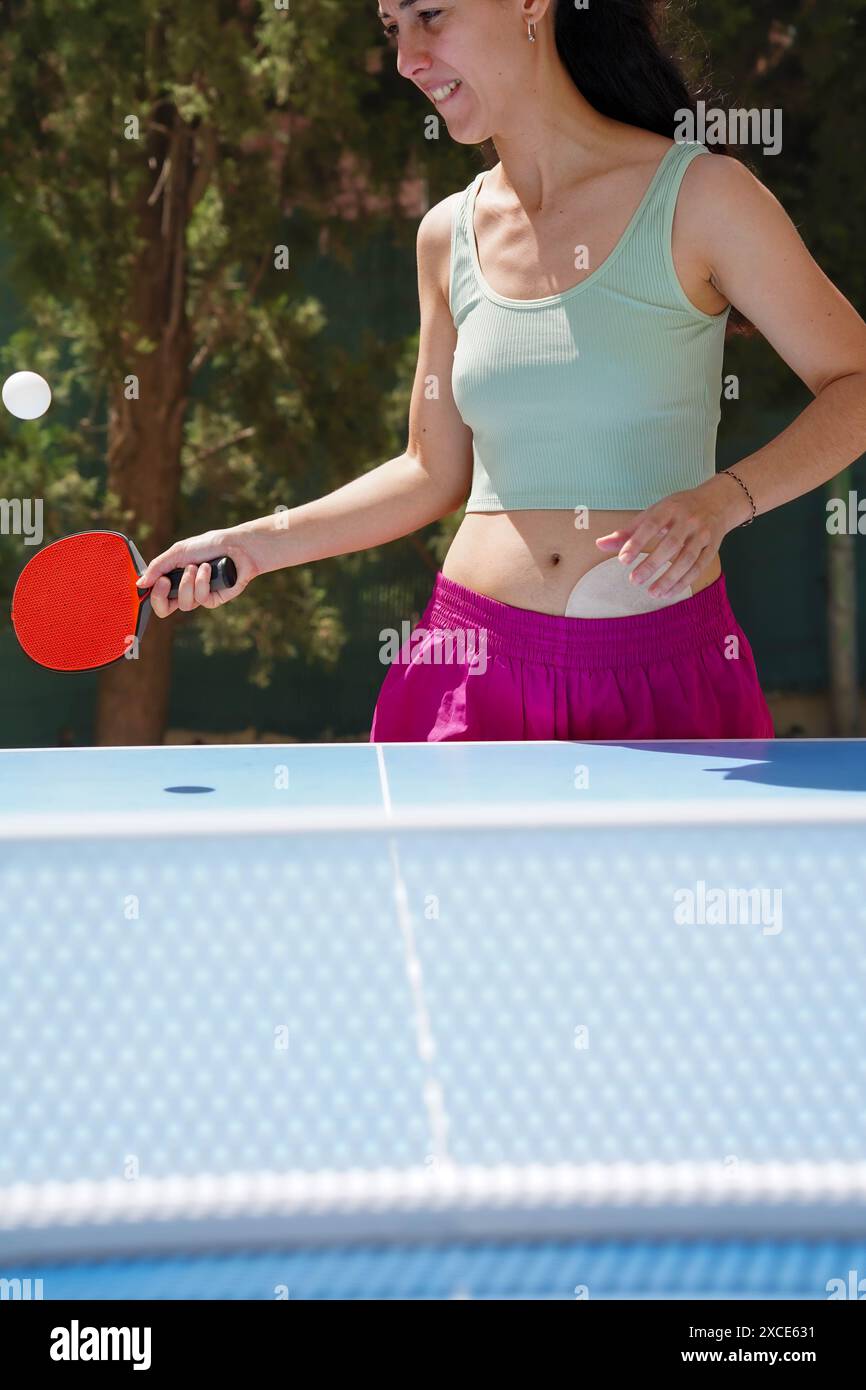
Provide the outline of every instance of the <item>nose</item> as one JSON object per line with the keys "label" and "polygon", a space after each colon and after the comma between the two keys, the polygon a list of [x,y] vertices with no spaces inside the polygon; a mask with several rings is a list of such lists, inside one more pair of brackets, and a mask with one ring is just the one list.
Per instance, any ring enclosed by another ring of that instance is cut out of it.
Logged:
{"label": "nose", "polygon": [[403,77],[416,82],[420,81],[425,71],[429,70],[430,66],[429,52],[424,47],[422,35],[414,39],[408,35],[399,39],[398,44],[397,69],[399,74]]}

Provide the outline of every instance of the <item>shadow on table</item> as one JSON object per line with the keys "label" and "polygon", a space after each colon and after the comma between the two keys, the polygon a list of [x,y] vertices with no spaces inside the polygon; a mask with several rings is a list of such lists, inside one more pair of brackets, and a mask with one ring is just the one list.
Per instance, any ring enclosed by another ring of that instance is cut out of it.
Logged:
{"label": "shadow on table", "polygon": [[[866,791],[866,740],[794,740],[623,742],[608,745],[702,759],[705,764],[703,770],[727,782],[749,782],[781,787],[856,792]],[[743,767],[712,767],[712,758],[743,759]]]}

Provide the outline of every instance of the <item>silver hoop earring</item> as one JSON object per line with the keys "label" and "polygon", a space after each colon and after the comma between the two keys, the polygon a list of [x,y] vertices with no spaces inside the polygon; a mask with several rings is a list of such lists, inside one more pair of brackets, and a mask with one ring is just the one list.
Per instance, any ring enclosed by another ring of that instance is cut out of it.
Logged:
{"label": "silver hoop earring", "polygon": [[532,21],[528,21],[528,39],[531,43],[536,41],[536,24]]}

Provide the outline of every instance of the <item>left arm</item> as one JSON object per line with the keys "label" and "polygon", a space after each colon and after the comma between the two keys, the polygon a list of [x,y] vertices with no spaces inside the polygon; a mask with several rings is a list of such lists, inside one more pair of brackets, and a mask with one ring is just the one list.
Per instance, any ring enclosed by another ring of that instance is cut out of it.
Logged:
{"label": "left arm", "polygon": [[[720,155],[694,160],[683,182],[694,176],[684,213],[692,242],[699,250],[702,276],[747,316],[816,397],[773,441],[734,465],[761,515],[827,482],[866,451],[866,323],[817,265],[779,201],[739,161]],[[715,556],[725,535],[752,515],[746,492],[723,472],[697,487],[669,496],[639,514],[631,525],[596,542],[628,564],[643,550],[653,552],[632,574],[632,582],[643,583],[668,559],[672,566],[648,592],[660,596],[694,582]]]}

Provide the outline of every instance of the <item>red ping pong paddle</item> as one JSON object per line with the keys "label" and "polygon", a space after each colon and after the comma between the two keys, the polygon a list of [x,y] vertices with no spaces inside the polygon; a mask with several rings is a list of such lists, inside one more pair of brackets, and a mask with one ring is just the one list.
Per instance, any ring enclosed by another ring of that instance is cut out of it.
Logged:
{"label": "red ping pong paddle", "polygon": [[[146,565],[135,545],[120,532],[90,531],[70,535],[47,545],[32,557],[20,574],[13,593],[12,620],[16,636],[25,653],[38,664],[57,671],[82,671],[108,666],[136,649],[150,615],[149,589],[138,589],[138,580]],[[212,559],[211,591],[232,589],[237,581],[236,567],[229,557]],[[176,597],[184,569],[170,571],[171,597]]]}

